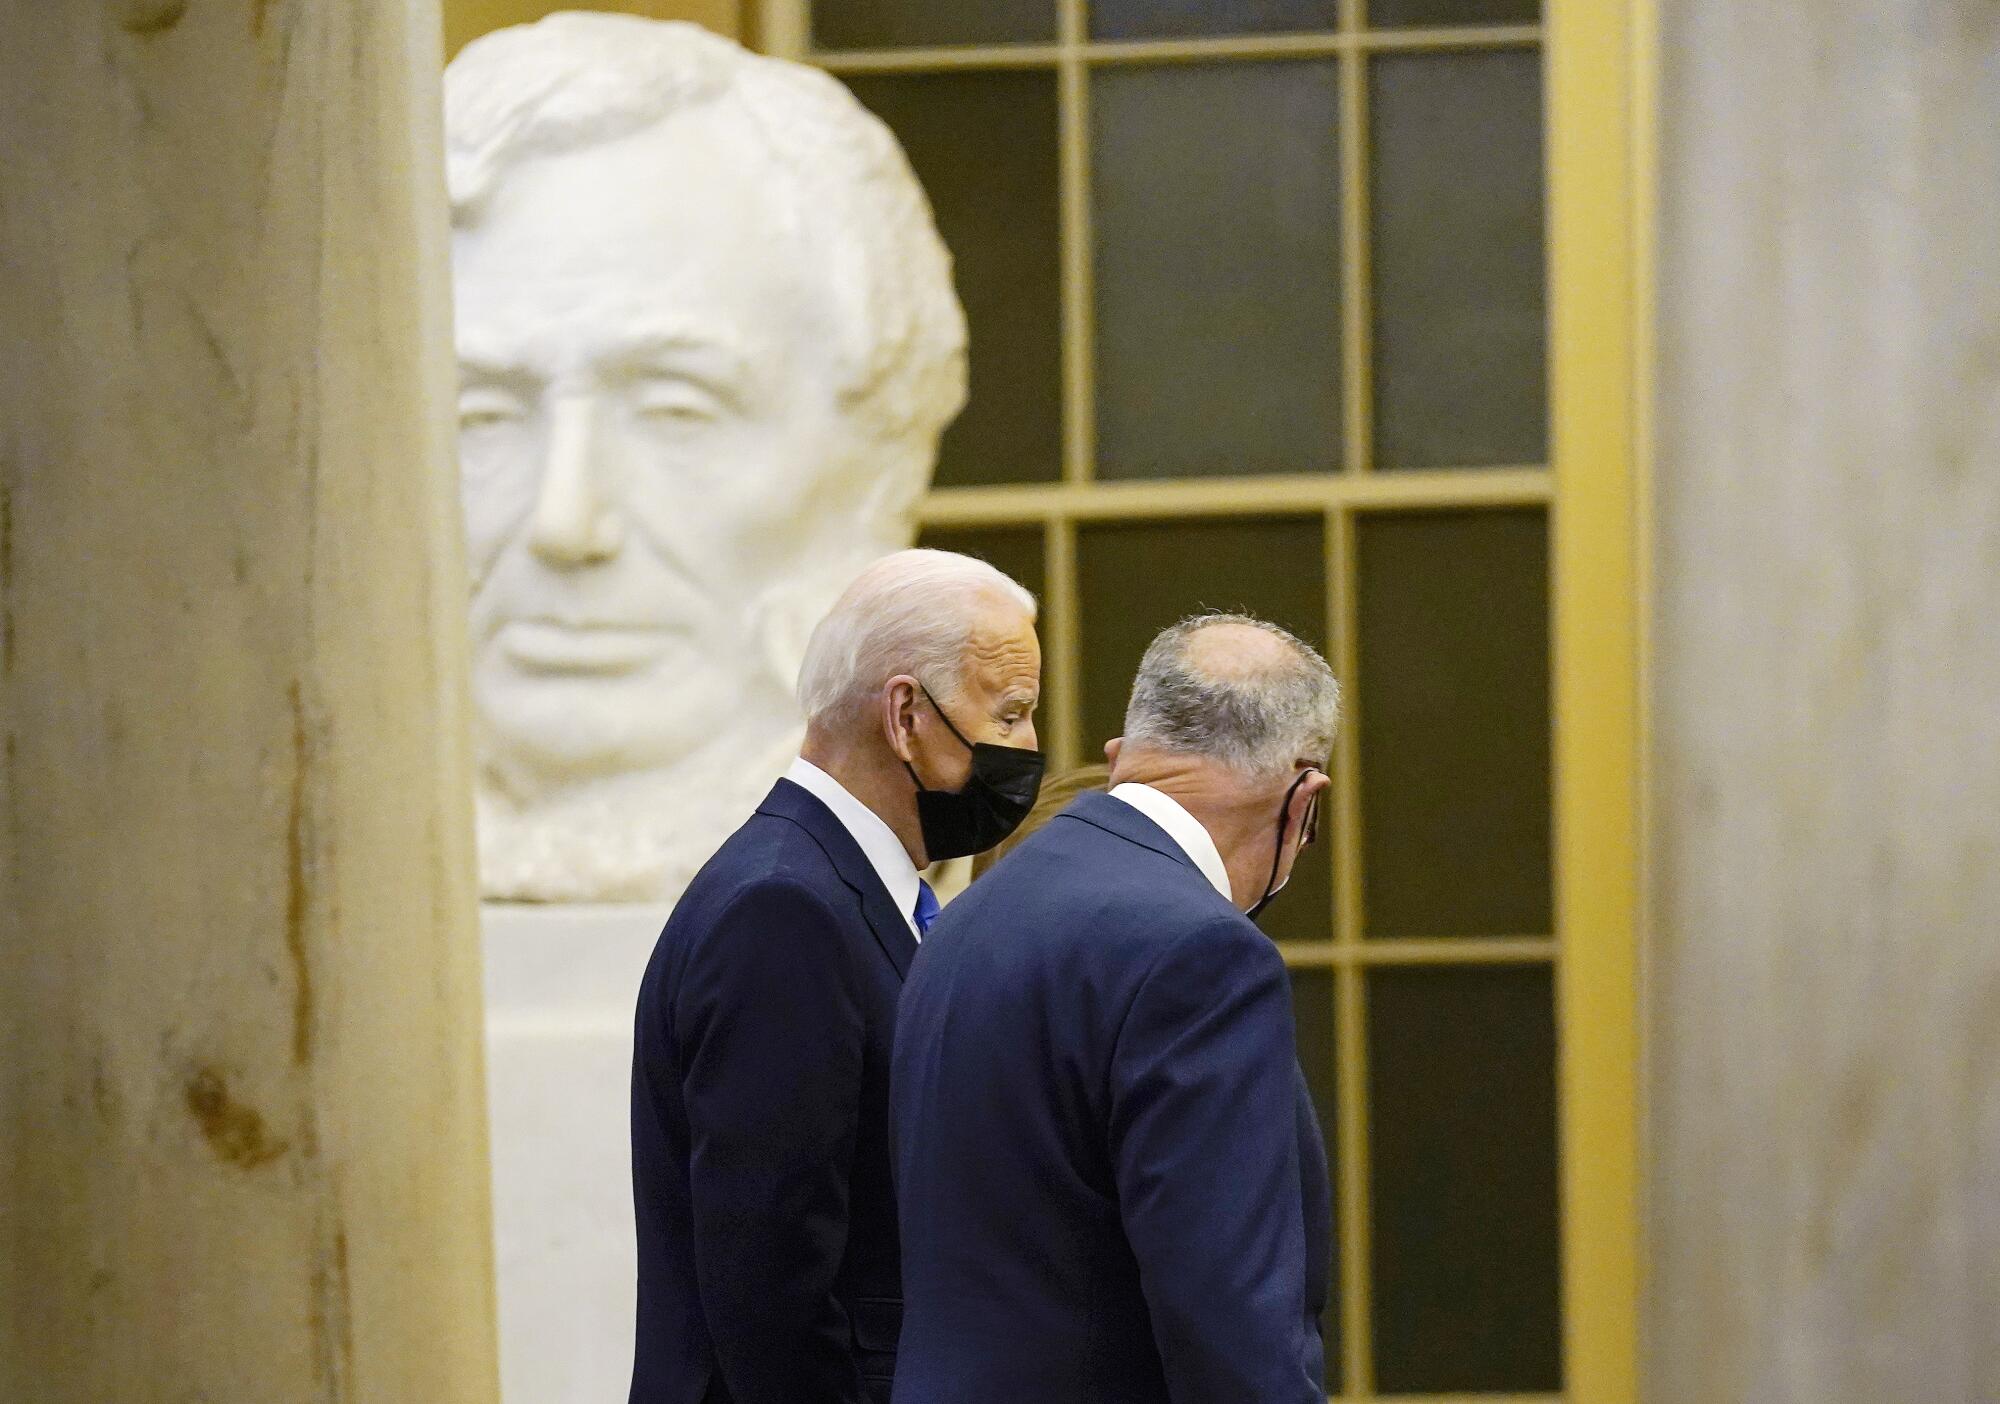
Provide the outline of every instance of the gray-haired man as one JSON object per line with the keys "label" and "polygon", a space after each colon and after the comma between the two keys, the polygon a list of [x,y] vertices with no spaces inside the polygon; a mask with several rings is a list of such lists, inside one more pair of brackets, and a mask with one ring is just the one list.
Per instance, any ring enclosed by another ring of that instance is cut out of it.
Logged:
{"label": "gray-haired man", "polygon": [[1278,952],[1247,918],[1281,888],[1312,828],[1337,718],[1338,686],[1322,658],[1281,628],[1243,616],[1201,616],[1170,628],[1147,650],[1113,757],[1111,793],[1085,795],[997,865],[938,919],[903,989],[891,1079],[891,1131],[900,1211],[906,1312],[895,1399],[990,1404],[1321,1404],[1324,1357],[1316,1324],[1329,1290],[1331,1209],[1322,1144],[1295,1056],[1286,977]]}

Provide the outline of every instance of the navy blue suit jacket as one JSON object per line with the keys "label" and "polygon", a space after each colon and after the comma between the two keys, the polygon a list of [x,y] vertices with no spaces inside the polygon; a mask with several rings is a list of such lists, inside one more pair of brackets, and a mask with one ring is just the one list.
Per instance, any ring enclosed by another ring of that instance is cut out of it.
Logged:
{"label": "navy blue suit jacket", "polygon": [[1121,800],[1085,794],[948,907],[926,936],[902,995],[892,1077],[891,1127],[900,1205],[906,1311],[894,1395],[901,1404],[1324,1404],[1318,1320],[1329,1287],[1331,1210],[1322,1143],[1296,1059],[1286,971],[1273,944],[1219,893],[1161,828]]}
{"label": "navy blue suit jacket", "polygon": [[637,1006],[631,1112],[638,1249],[637,1340],[630,1404],[846,1404],[887,1400],[901,1311],[897,1230],[886,1139],[888,1072],[896,1002],[917,941],[856,843],[832,812],[801,787],[781,780],[755,813],[696,876],[663,928],[641,986]]}

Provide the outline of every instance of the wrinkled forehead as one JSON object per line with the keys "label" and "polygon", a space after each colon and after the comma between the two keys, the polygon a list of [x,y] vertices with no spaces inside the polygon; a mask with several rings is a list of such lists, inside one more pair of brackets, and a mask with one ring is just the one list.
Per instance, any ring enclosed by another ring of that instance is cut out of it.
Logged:
{"label": "wrinkled forehead", "polygon": [[[454,231],[473,232],[547,207],[549,192],[568,185],[570,195],[594,203],[598,195],[619,195],[629,202],[647,187],[722,186],[726,175],[737,175],[749,189],[772,190],[782,183],[775,158],[747,112],[727,96],[717,96],[642,122],[607,122],[600,131],[580,123],[557,140],[524,142],[509,150],[504,147],[476,199],[454,206]],[[556,218],[582,213],[573,205],[555,209]]]}
{"label": "wrinkled forehead", "polygon": [[462,217],[452,236],[461,353],[506,355],[519,337],[588,336],[635,324],[706,322],[744,342],[747,354],[768,353],[770,342],[840,338],[840,309],[818,267],[824,259],[793,206],[794,189],[745,115],[726,99],[694,107],[613,139],[520,159],[502,170],[482,201]]}
{"label": "wrinkled forehead", "polygon": [[995,594],[982,601],[969,632],[964,667],[965,685],[991,696],[1007,695],[1033,701],[1039,694],[1041,651],[1032,619],[1017,601]]}

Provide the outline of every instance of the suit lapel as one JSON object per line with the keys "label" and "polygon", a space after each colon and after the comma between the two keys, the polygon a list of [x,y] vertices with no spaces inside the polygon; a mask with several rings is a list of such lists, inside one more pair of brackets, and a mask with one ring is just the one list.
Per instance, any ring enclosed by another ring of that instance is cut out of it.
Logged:
{"label": "suit lapel", "polygon": [[905,917],[896,908],[874,868],[844,825],[822,802],[805,789],[781,778],[757,812],[787,819],[805,829],[825,853],[844,883],[856,894],[873,935],[900,978],[906,976],[918,943]]}

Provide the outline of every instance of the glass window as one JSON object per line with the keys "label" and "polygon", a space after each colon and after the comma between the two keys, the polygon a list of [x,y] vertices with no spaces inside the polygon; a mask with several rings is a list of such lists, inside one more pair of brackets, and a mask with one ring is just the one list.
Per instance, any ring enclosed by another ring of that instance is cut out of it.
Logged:
{"label": "glass window", "polygon": [[1375,937],[1545,935],[1552,931],[1549,646],[1546,518],[1539,509],[1364,514],[1357,523],[1359,656],[1358,705],[1363,862],[1368,935]]}
{"label": "glass window", "polygon": [[1539,0],[1368,0],[1368,21],[1373,28],[1533,24],[1541,18]]}
{"label": "glass window", "polygon": [[1376,464],[1386,468],[1540,464],[1547,458],[1546,310],[1540,54],[1526,50],[1378,56],[1370,61]]}
{"label": "glass window", "polygon": [[969,401],[943,437],[935,480],[939,486],[1057,480],[1061,471],[1061,370],[1055,78],[1048,72],[999,71],[848,78],[854,93],[895,131],[931,201],[941,234],[954,257],[955,277],[970,329]]}
{"label": "glass window", "polygon": [[1339,0],[1089,0],[1090,31],[1094,39],[1113,40],[1239,35],[1337,29],[1339,22]]}
{"label": "glass window", "polygon": [[847,50],[1053,41],[1056,34],[1057,0],[816,0],[811,7],[814,45],[823,50]]}
{"label": "glass window", "polygon": [[1552,977],[1547,966],[1475,968],[1384,968],[1368,973],[1368,1071],[1371,1153],[1373,1326],[1377,1387],[1383,1393],[1553,1392],[1562,1388],[1555,1042]]}
{"label": "glass window", "polygon": [[1092,78],[1094,218],[1096,261],[1098,474],[1110,478],[1324,471],[1341,466],[1341,379],[1337,64],[1301,62],[1176,65],[1099,70]]}
{"label": "glass window", "polygon": [[917,544],[927,548],[952,551],[981,559],[1001,570],[1034,594],[1039,602],[1046,603],[1045,535],[1040,525],[1027,526],[986,526],[928,527],[922,532]]}

